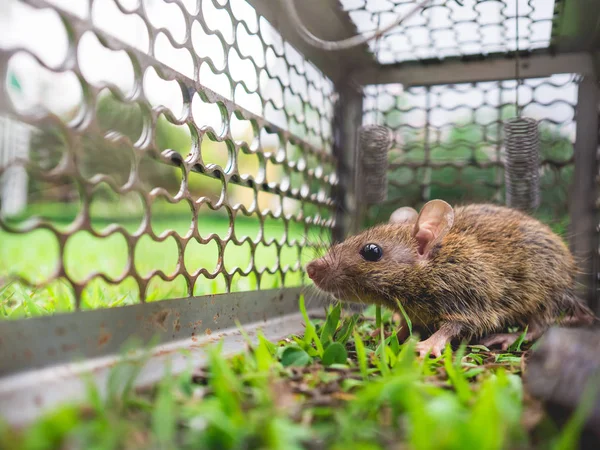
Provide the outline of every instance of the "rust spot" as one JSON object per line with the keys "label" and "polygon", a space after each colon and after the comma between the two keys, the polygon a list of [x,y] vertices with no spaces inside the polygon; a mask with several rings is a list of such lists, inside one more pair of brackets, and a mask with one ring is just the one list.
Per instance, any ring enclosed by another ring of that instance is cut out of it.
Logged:
{"label": "rust spot", "polygon": [[48,355],[52,357],[54,357],[56,354],[56,350],[53,348],[49,348],[47,352]]}
{"label": "rust spot", "polygon": [[99,335],[97,343],[98,347],[101,347],[108,343],[112,337],[111,333],[101,330],[101,334]]}
{"label": "rust spot", "polygon": [[218,313],[213,316],[213,320],[216,324],[217,322],[219,317],[219,313]]}
{"label": "rust spot", "polygon": [[157,352],[153,355],[158,356],[164,356],[173,353],[173,350],[162,350]]}
{"label": "rust spot", "polygon": [[202,320],[198,320],[198,321],[192,323],[191,321],[188,325],[188,328],[192,328],[195,329],[201,325],[202,324]]}
{"label": "rust spot", "polygon": [[208,327],[205,331],[206,335],[210,335],[209,336],[212,334],[212,330],[209,328]]}
{"label": "rust spot", "polygon": [[31,360],[33,358],[33,354],[31,350],[30,349],[26,349],[24,352],[24,355],[27,360]]}
{"label": "rust spot", "polygon": [[124,322],[121,318],[117,323],[117,325],[120,329],[121,328],[124,326]]}
{"label": "rust spot", "polygon": [[65,328],[61,327],[57,327],[55,331],[56,335],[59,336],[63,336],[67,333],[66,332]]}
{"label": "rust spot", "polygon": [[179,332],[181,328],[180,322],[179,318],[176,318],[173,322],[173,327],[176,332]]}
{"label": "rust spot", "polygon": [[193,335],[191,339],[193,342],[197,342],[198,340],[198,338],[194,336]]}
{"label": "rust spot", "polygon": [[62,344],[61,347],[61,351],[66,352],[68,352],[76,350],[78,346],[75,344]]}
{"label": "rust spot", "polygon": [[136,316],[136,320],[139,321],[141,321],[143,318],[143,314],[137,314]]}
{"label": "rust spot", "polygon": [[152,315],[151,319],[150,317],[150,322],[158,326],[165,331],[166,331],[165,323],[171,311],[167,310],[162,310]]}
{"label": "rust spot", "polygon": [[211,305],[214,305],[215,304],[215,300],[213,299],[211,299]]}

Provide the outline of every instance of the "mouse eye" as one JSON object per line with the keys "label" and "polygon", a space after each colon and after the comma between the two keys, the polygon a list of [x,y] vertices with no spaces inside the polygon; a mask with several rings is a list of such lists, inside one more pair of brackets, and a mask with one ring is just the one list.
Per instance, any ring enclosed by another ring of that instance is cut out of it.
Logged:
{"label": "mouse eye", "polygon": [[373,262],[378,261],[383,257],[383,251],[381,247],[372,243],[368,243],[360,250],[360,254],[365,260]]}

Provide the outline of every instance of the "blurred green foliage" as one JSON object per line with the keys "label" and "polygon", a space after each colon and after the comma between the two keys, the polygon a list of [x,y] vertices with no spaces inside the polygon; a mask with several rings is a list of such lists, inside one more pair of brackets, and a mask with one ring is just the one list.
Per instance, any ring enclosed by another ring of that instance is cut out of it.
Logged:
{"label": "blurred green foliage", "polygon": [[[502,126],[489,118],[481,117],[476,124],[473,120],[463,121],[434,134],[434,129],[430,129],[426,147],[426,130],[398,127],[400,120],[398,111],[383,122],[396,127],[403,145],[390,153],[390,163],[393,167],[389,174],[388,203],[372,207],[367,224],[385,221],[394,210],[401,206],[412,206],[419,209],[427,200],[438,198],[455,205],[482,202],[504,203],[504,170],[491,163],[497,161],[499,148],[498,142],[502,137]],[[544,163],[540,181],[542,201],[536,215],[546,222],[564,228],[568,211],[568,194],[573,175],[573,166],[569,164],[559,168]],[[559,127],[542,121],[539,125],[541,160],[564,163],[572,159],[574,150],[570,138],[560,131]],[[513,106],[505,106],[501,113],[501,121],[515,116]],[[441,167],[430,167],[444,163],[463,166],[459,168],[449,166]]]}

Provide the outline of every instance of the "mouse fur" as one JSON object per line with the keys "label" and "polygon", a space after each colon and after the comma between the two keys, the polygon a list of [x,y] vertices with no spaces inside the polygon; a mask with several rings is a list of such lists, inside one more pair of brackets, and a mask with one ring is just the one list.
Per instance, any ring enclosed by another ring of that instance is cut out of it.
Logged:
{"label": "mouse fur", "polygon": [[[307,271],[316,286],[341,300],[379,304],[398,311],[398,300],[415,325],[436,331],[428,340],[418,344],[420,354],[428,352],[438,357],[447,342],[456,337],[470,338],[488,336],[487,345],[501,344],[505,349],[517,335],[495,334],[511,326],[529,327],[528,339],[535,339],[550,325],[555,323],[590,324],[596,320],[594,314],[576,295],[576,280],[577,268],[573,257],[562,239],[545,224],[517,210],[490,204],[477,204],[454,208],[440,200],[433,200],[424,206],[419,214],[406,208],[391,218],[391,223],[376,226],[331,247],[328,253],[307,265]],[[366,244],[376,244],[384,252],[380,260],[370,262],[360,255]]]}

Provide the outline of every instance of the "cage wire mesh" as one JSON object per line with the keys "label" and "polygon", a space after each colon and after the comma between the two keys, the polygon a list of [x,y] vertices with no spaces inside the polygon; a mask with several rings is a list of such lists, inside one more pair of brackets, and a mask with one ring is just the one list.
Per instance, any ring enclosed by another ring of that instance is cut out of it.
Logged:
{"label": "cage wire mesh", "polygon": [[[389,192],[387,201],[380,207],[371,208],[369,221],[385,220],[394,209],[401,206],[419,207],[430,199],[441,198],[454,203],[482,202],[493,201],[499,203],[505,203],[504,183],[505,141],[503,125],[506,120],[515,116],[515,96],[516,80],[407,88],[392,84],[367,87],[363,122],[367,124],[383,124],[393,130],[395,142],[391,151],[388,175]],[[538,119],[540,132],[541,204],[537,214],[543,219],[565,225],[568,220],[568,195],[573,176],[575,128],[574,114],[577,101],[577,80],[572,75],[555,75],[547,78],[524,80],[519,87],[519,104],[523,115]]]}
{"label": "cage wire mesh", "polygon": [[[28,172],[28,208],[16,216],[0,218],[0,299],[15,317],[220,292],[299,285],[302,281],[302,265],[335,225],[332,191],[337,184],[331,127],[335,98],[332,82],[286,42],[272,26],[245,1],[182,0],[162,1],[91,0],[74,2],[55,0],[12,0],[0,6],[0,63],[7,116],[34,127],[29,157],[2,160],[1,176],[20,166]],[[43,296],[63,301],[35,302]],[[101,305],[97,298],[109,299]]]}
{"label": "cage wire mesh", "polygon": [[[466,0],[458,2],[454,0],[432,0],[420,13],[396,27],[376,41],[369,42],[369,46],[380,64],[391,64],[419,60],[442,59],[450,57],[465,57],[515,51],[517,47],[516,29],[517,20],[519,24],[519,51],[526,51],[547,48],[551,41],[551,33],[555,9],[555,2],[551,0]],[[360,33],[365,33],[392,23],[397,16],[407,14],[415,4],[415,0],[340,0],[342,7],[349,15]]]}

